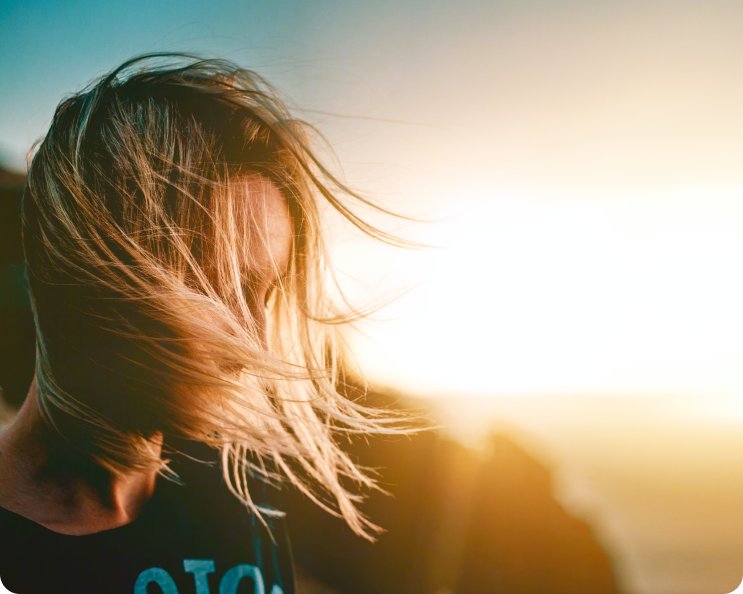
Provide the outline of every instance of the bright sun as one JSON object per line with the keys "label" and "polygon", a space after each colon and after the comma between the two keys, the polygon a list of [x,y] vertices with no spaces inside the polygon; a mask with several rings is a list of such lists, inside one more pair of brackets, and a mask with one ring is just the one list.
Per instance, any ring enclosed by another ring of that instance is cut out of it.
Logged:
{"label": "bright sun", "polygon": [[401,288],[410,289],[363,327],[363,334],[350,338],[361,367],[380,382],[429,395],[594,394],[660,394],[733,396],[743,392],[743,315],[743,279],[738,272],[743,251],[743,188],[710,188],[590,200],[550,200],[491,194],[469,194],[459,216],[432,225],[424,240],[442,247],[401,255],[386,252],[378,258],[368,244],[338,250],[341,269],[378,271],[377,297]]}

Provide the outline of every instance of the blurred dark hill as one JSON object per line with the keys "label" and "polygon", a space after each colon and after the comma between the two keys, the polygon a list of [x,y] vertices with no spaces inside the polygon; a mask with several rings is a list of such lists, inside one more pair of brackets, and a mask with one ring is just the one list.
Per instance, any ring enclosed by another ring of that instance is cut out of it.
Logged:
{"label": "blurred dark hill", "polygon": [[34,334],[32,317],[28,301],[22,263],[23,259],[19,208],[26,175],[8,170],[0,166],[0,386],[4,400],[14,408],[19,407],[26,394],[33,373],[34,355]]}
{"label": "blurred dark hill", "polygon": [[[287,508],[300,580],[299,594],[581,594],[613,594],[617,592],[611,562],[587,523],[568,514],[554,498],[550,469],[506,435],[493,435],[488,453],[479,455],[431,430],[406,437],[374,437],[350,442],[350,451],[363,466],[379,469],[380,484],[393,496],[373,493],[363,507],[370,518],[387,530],[373,545],[352,534],[348,528],[297,493],[285,493],[283,505]],[[5,401],[16,409],[22,402],[33,374],[34,352],[33,325],[23,275],[19,212],[24,176],[0,168],[0,383]],[[390,405],[391,394],[370,393],[368,403]]]}
{"label": "blurred dark hill", "polygon": [[612,568],[609,559],[587,523],[568,514],[554,498],[550,470],[527,453],[514,441],[503,435],[494,435],[492,439],[490,456],[483,464],[467,531],[466,545],[455,591],[461,594],[479,592],[538,594],[549,592],[553,594],[606,593],[617,592]]}
{"label": "blurred dark hill", "polygon": [[[374,545],[352,535],[344,525],[297,495],[289,495],[286,502],[297,561],[303,572],[316,582],[341,594],[612,594],[618,592],[611,561],[586,522],[569,514],[554,497],[550,470],[507,435],[493,434],[487,454],[477,454],[435,432],[426,432],[403,438],[373,437],[350,448],[362,465],[381,469],[381,485],[393,495],[389,497],[375,492],[364,506],[368,516],[387,530]],[[328,591],[305,588],[303,594]]]}

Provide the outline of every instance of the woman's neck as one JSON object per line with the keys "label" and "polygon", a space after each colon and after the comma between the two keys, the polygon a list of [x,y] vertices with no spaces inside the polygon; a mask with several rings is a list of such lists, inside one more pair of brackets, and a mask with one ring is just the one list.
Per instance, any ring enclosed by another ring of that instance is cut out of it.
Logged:
{"label": "woman's neck", "polygon": [[25,402],[15,418],[0,436],[0,507],[21,515],[53,531],[73,535],[89,534],[120,527],[133,521],[154,492],[157,470],[112,473],[76,451],[48,425],[40,412],[34,380]]}

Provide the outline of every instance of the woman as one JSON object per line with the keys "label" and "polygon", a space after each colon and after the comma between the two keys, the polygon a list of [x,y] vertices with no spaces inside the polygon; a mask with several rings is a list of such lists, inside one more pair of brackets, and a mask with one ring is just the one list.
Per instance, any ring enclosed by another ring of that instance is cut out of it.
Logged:
{"label": "woman", "polygon": [[22,210],[25,257],[37,335],[36,372],[27,399],[13,422],[0,437],[0,531],[8,549],[0,558],[0,579],[11,592],[179,593],[294,592],[291,564],[280,512],[269,506],[264,486],[284,477],[329,512],[342,517],[355,532],[370,539],[377,528],[358,512],[355,488],[374,484],[335,443],[335,432],[394,431],[385,412],[370,410],[336,392],[341,382],[335,328],[352,317],[335,311],[327,298],[319,209],[328,204],[365,232],[380,239],[392,239],[359,218],[337,195],[353,195],[322,166],[308,146],[306,127],[294,119],[260,78],[227,62],[181,56],[151,55],[130,60],[85,90],[63,101],[31,164]]}

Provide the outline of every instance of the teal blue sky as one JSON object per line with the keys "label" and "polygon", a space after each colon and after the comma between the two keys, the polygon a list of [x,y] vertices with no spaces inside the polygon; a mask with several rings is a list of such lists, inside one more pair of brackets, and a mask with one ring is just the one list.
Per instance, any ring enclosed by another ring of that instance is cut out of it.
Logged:
{"label": "teal blue sky", "polygon": [[400,2],[286,1],[164,1],[98,2],[89,0],[53,1],[5,0],[0,11],[0,26],[3,32],[0,59],[0,146],[4,157],[18,167],[30,143],[42,133],[59,99],[131,56],[148,51],[184,51],[228,58],[264,74],[299,104],[330,112],[352,107],[363,108],[363,116],[391,115],[373,105],[374,88],[360,94],[373,96],[363,105],[348,105],[343,102],[369,80],[381,74],[400,85],[402,91],[414,81],[417,63],[449,40],[440,30],[445,24],[450,33],[458,20],[464,30],[480,21],[476,4],[463,13],[446,2],[414,1]]}
{"label": "teal blue sky", "polygon": [[224,2],[165,1],[98,2],[86,0],[63,2],[49,0],[36,2],[10,1],[2,4],[3,49],[0,65],[3,74],[0,90],[0,136],[5,155],[16,165],[30,141],[42,133],[55,106],[63,95],[78,89],[93,78],[133,55],[151,51],[191,51],[208,55],[225,56],[280,73],[289,56],[301,48],[311,34],[303,22],[301,6],[274,2]]}

